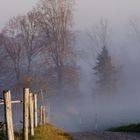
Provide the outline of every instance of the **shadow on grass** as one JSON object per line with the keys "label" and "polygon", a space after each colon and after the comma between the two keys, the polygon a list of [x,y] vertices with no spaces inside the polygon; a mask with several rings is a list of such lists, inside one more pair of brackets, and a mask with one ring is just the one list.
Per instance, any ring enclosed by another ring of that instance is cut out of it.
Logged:
{"label": "shadow on grass", "polygon": [[65,133],[58,133],[59,136],[67,137],[68,139],[72,140],[72,138],[69,134]]}

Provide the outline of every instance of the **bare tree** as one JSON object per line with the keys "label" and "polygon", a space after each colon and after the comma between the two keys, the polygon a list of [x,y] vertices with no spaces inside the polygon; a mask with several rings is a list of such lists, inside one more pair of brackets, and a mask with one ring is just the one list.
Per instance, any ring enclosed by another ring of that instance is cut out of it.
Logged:
{"label": "bare tree", "polygon": [[104,47],[109,47],[110,45],[110,32],[111,32],[110,28],[108,24],[108,21],[103,19],[98,22],[100,23],[94,24],[94,26],[90,29],[92,30],[88,31],[88,36],[92,44],[91,46],[92,46],[94,52],[92,52],[98,54],[102,49]]}
{"label": "bare tree", "polygon": [[[26,83],[29,85],[32,79],[33,74],[32,71],[32,65],[35,58],[40,53],[42,44],[42,39],[40,35],[41,33],[37,22],[38,14],[35,10],[30,11],[32,12],[27,13],[27,15],[15,17],[11,19],[4,29],[2,35],[2,43],[7,53],[9,58],[11,59],[13,64],[14,70],[16,74],[17,81],[21,83],[21,84]],[[35,70],[35,66],[34,64],[34,68]]]}
{"label": "bare tree", "polygon": [[19,26],[17,20],[18,22],[18,18],[13,17],[15,18],[11,19],[2,32],[1,40],[2,44],[2,45],[4,48],[6,52],[8,57],[9,57],[12,62],[16,76],[17,81],[19,81],[21,74],[21,70],[23,51],[23,47],[21,41],[22,41],[21,37],[19,33],[19,30],[16,28]]}
{"label": "bare tree", "polygon": [[62,79],[62,73],[64,65],[65,63],[66,65],[66,58],[70,53],[72,49],[71,45],[72,39],[73,38],[71,30],[72,20],[72,14],[73,4],[73,0],[41,0],[41,2],[38,8],[41,16],[39,20],[42,28],[42,30],[46,37],[46,43],[45,48],[51,60],[49,61],[53,62],[53,65],[55,65],[59,82],[61,83]]}
{"label": "bare tree", "polygon": [[[17,80],[21,86],[31,86],[34,84],[38,85],[42,84],[45,89],[46,87],[46,81],[51,80],[49,81],[54,82],[52,79],[54,78],[57,86],[62,85],[61,82],[64,81],[64,83],[72,81],[73,79],[77,82],[74,78],[79,75],[78,74],[75,68],[75,64],[74,60],[72,56],[73,54],[73,50],[74,34],[72,30],[72,20],[73,0],[41,0],[38,7],[29,12],[25,15],[12,18],[6,26],[3,31],[2,42],[7,54],[9,59],[12,63]],[[45,56],[45,60],[42,61],[43,56]],[[75,82],[70,82],[73,83]]]}
{"label": "bare tree", "polygon": [[[1,53],[0,58],[0,63],[1,67],[0,72],[0,82],[1,80],[0,85],[0,91],[6,87],[6,88],[14,84],[12,83],[14,82],[10,82],[12,77],[12,80],[13,78],[14,77],[16,73],[13,74],[13,72],[16,72],[12,70],[15,68],[12,67],[11,69],[11,65],[13,64],[11,60],[11,59],[7,53],[7,52],[4,46],[3,41],[5,41],[5,39],[2,33],[0,35],[0,55]],[[8,84],[10,83],[11,83],[13,84]],[[12,76],[11,75],[12,72]],[[8,80],[8,83],[7,82]],[[6,85],[8,86],[5,86]]]}
{"label": "bare tree", "polygon": [[27,57],[27,74],[32,74],[30,73],[31,71],[31,67],[33,59],[41,50],[42,45],[41,41],[41,37],[40,34],[41,36],[40,30],[38,24],[38,20],[37,20],[39,15],[37,14],[39,13],[34,10],[30,11],[32,12],[27,13],[27,15],[21,17],[20,20],[20,24],[19,22],[20,26],[20,30],[22,37],[23,40],[22,41],[25,48],[25,54]]}
{"label": "bare tree", "polygon": [[133,17],[129,22],[131,29],[135,36],[138,41],[140,41],[140,19],[137,17]]}

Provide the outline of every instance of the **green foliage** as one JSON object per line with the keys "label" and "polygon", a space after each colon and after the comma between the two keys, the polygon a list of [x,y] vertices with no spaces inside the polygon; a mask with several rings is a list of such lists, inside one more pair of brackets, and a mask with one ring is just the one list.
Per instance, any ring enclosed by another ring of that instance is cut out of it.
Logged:
{"label": "green foliage", "polygon": [[140,132],[140,124],[129,124],[131,125],[122,126],[114,128],[109,129],[109,131],[116,132]]}

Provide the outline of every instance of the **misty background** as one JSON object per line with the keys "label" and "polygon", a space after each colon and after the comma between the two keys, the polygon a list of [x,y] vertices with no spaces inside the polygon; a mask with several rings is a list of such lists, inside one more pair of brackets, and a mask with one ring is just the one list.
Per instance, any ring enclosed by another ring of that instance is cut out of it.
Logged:
{"label": "misty background", "polygon": [[[78,91],[73,91],[78,93],[78,95],[66,99],[64,95],[60,97],[48,95],[47,91],[44,91],[44,97],[47,93],[47,97],[45,99],[45,103],[47,106],[47,100],[49,103],[49,110],[48,114],[51,122],[59,127],[63,128],[68,131],[78,131],[99,130],[103,130],[111,127],[118,126],[124,124],[136,123],[140,122],[140,108],[139,110],[140,102],[140,66],[139,62],[140,56],[140,36],[136,34],[131,25],[131,20],[135,22],[139,32],[140,30],[140,11],[139,7],[140,1],[138,0],[108,0],[104,1],[100,0],[76,0],[74,7],[73,29],[76,33],[75,51],[76,55],[76,67],[79,73],[79,87]],[[95,65],[97,56],[91,50],[92,42],[89,38],[87,34],[95,24],[99,24],[102,19],[107,21],[110,31],[110,39],[109,52],[112,57],[112,60],[120,69],[121,76],[118,76],[119,85],[113,93],[113,95],[101,95],[96,93],[96,89],[95,78],[93,68]],[[38,1],[32,0],[29,1],[25,0],[24,1],[14,0],[9,2],[8,0],[0,0],[0,29],[2,29],[11,17],[24,14],[34,7]],[[69,89],[66,89],[65,92],[69,92]],[[17,112],[18,114],[18,107],[16,107]],[[19,118],[23,117],[21,115]]]}

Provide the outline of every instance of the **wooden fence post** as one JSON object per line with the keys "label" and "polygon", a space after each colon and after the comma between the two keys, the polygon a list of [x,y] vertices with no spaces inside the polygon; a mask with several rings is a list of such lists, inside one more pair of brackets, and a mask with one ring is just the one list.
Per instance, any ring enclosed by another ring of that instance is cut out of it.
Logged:
{"label": "wooden fence post", "polygon": [[43,106],[41,106],[40,109],[40,125],[44,124],[43,123]]}
{"label": "wooden fence post", "polygon": [[46,119],[45,116],[46,118],[45,111],[45,106],[43,106],[42,111],[43,123],[44,124],[46,123]]}
{"label": "wooden fence post", "polygon": [[30,125],[28,123],[29,119],[28,121],[29,117],[29,88],[25,88],[24,90],[23,88],[23,134],[24,140],[28,140],[28,126]]}
{"label": "wooden fence post", "polygon": [[29,106],[30,116],[29,114],[30,117],[29,118],[30,122],[29,120],[30,124],[30,132],[31,136],[34,136],[34,111],[33,106],[34,108],[33,101],[33,95],[34,94],[30,93],[29,100]]}
{"label": "wooden fence post", "polygon": [[37,118],[38,120],[37,115],[37,94],[34,94],[34,126],[37,127],[37,121],[38,123]]}
{"label": "wooden fence post", "polygon": [[5,115],[6,129],[7,136],[7,140],[14,140],[14,132],[13,125],[12,114],[11,99],[11,95],[10,91],[4,91],[3,94],[4,101]]}

